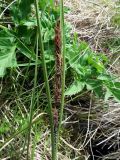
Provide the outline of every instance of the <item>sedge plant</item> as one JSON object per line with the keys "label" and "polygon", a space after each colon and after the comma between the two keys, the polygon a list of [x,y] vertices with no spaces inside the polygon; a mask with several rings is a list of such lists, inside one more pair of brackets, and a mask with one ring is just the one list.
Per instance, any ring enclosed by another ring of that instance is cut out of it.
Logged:
{"label": "sedge plant", "polygon": [[65,42],[64,25],[64,13],[63,0],[60,0],[60,22],[61,40],[61,46],[62,60],[62,64],[61,85],[61,103],[59,117],[58,127],[56,132],[55,134],[54,127],[54,119],[52,109],[52,103],[50,89],[48,78],[47,68],[46,65],[45,58],[44,47],[42,38],[41,27],[41,22],[39,14],[39,9],[37,0],[35,0],[35,4],[36,14],[38,28],[39,40],[39,45],[42,57],[43,70],[45,83],[47,96],[48,102],[49,113],[50,119],[51,134],[52,152],[52,160],[56,160],[58,159],[57,154],[58,150],[59,134],[61,126],[62,119],[63,115],[64,101],[65,83]]}
{"label": "sedge plant", "polygon": [[65,29],[64,24],[64,11],[63,0],[60,0],[60,23],[61,39],[61,49],[62,61],[61,76],[61,101],[60,110],[59,117],[58,128],[56,136],[57,136],[56,139],[56,153],[58,152],[58,148],[59,138],[62,121],[63,115],[64,104],[65,90],[65,34],[64,27]]}

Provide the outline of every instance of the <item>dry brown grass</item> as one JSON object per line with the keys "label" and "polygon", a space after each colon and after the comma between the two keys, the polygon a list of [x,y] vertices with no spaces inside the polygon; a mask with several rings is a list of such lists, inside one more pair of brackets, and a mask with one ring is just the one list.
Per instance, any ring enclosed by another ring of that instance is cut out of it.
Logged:
{"label": "dry brown grass", "polygon": [[71,12],[66,15],[66,20],[70,22],[72,25],[73,26],[72,33],[77,32],[80,38],[80,39],[84,39],[88,41],[92,44],[94,44],[94,48],[98,48],[101,47],[100,45],[103,40],[109,37],[109,38],[119,34],[120,36],[120,32],[113,27],[112,28],[110,20],[115,13],[115,12],[114,8],[116,7],[116,3],[112,1],[106,2],[102,0],[87,1],[87,0],[77,0],[73,1],[66,1],[65,5],[70,7],[71,8]]}
{"label": "dry brown grass", "polygon": [[[120,29],[115,27],[111,25],[111,18],[115,15],[116,11],[115,8],[117,7],[115,3],[119,1],[118,0],[112,1],[114,0],[91,0],[93,1],[87,0],[76,0],[72,1],[66,0],[65,5],[70,7],[70,11],[66,16],[66,21],[70,22],[71,26],[72,24],[72,29],[71,33],[72,35],[75,31],[77,33],[80,39],[80,40],[84,40],[88,42],[94,50],[99,51],[105,52],[109,59],[113,59],[113,53],[110,51],[106,51],[104,47],[103,48],[103,43],[108,39],[120,37]],[[86,134],[84,138],[84,146],[83,144],[80,145],[83,146],[82,150],[91,140],[95,141],[98,140],[98,146],[102,144],[105,145],[109,145],[108,149],[112,147],[115,148],[119,148],[119,144],[120,124],[120,118],[119,114],[120,110],[120,103],[117,102],[112,99],[108,100],[110,101],[105,102],[102,100],[96,100],[92,107],[87,111],[88,115],[88,126]],[[120,56],[118,55],[119,56],[115,57],[108,68],[108,72],[112,74],[113,73],[120,74]],[[120,157],[119,151],[114,152],[112,153],[102,157],[103,160],[110,159],[116,159]],[[88,113],[92,114],[93,112],[96,114],[95,118],[91,119]],[[90,130],[90,124],[96,124],[96,127],[94,129]],[[84,153],[84,159],[88,159],[88,152]],[[101,140],[100,136],[104,138]],[[87,137],[85,141],[85,137]]]}

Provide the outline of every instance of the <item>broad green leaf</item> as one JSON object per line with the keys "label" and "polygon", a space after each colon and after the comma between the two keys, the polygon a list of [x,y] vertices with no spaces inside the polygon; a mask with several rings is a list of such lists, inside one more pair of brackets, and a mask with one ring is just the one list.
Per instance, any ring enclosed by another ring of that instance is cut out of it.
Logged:
{"label": "broad green leaf", "polygon": [[102,87],[103,87],[102,81],[95,79],[89,79],[85,81],[86,85],[88,90],[93,90],[98,97],[104,96],[103,95],[103,91]]}
{"label": "broad green leaf", "polygon": [[96,68],[99,73],[102,73],[104,70],[105,69],[103,64],[100,60],[98,56],[93,53],[92,52],[88,58],[88,63],[94,67],[95,68]]}
{"label": "broad green leaf", "polygon": [[108,88],[112,94],[115,98],[116,99],[120,102],[120,88]]}
{"label": "broad green leaf", "polygon": [[120,82],[110,82],[112,81],[104,83],[107,88],[111,93],[111,95],[113,95],[115,99],[118,99],[116,100],[120,101]]}
{"label": "broad green leaf", "polygon": [[120,89],[120,82],[114,82],[115,87],[119,89]]}
{"label": "broad green leaf", "polygon": [[28,27],[33,27],[37,26],[37,22],[36,19],[32,18],[28,18],[30,19],[26,21],[22,23],[24,24],[23,25],[27,26]]}
{"label": "broad green leaf", "polygon": [[110,81],[114,78],[113,77],[107,74],[103,74],[101,75],[100,75],[96,78],[103,81]]}
{"label": "broad green leaf", "polygon": [[0,77],[2,77],[6,74],[5,73],[6,68],[11,67],[15,67],[17,65],[16,58],[15,49],[16,51],[16,46],[14,42],[15,40],[14,36],[7,30],[1,30],[0,33]]}
{"label": "broad green leaf", "polygon": [[74,67],[73,63],[74,64],[79,64],[83,65],[86,64],[86,61],[88,57],[88,55],[90,51],[88,44],[83,41],[84,42],[80,41],[82,42],[75,44],[75,42],[72,43],[74,44],[69,44],[67,47],[66,57],[69,61],[69,64]]}
{"label": "broad green leaf", "polygon": [[109,88],[115,88],[120,89],[120,82],[116,81],[111,81],[113,80],[109,81],[104,81],[104,85]]}
{"label": "broad green leaf", "polygon": [[30,59],[34,61],[36,60],[36,56],[34,52],[30,49],[21,41],[17,39],[17,47],[20,52],[24,55]]}
{"label": "broad green leaf", "polygon": [[21,0],[19,1],[15,1],[17,2],[13,4],[10,9],[11,9],[11,13],[12,15],[13,21],[19,24],[22,24],[24,21],[25,20],[28,18],[31,12],[31,6],[33,2],[34,4],[34,0]]}
{"label": "broad green leaf", "polygon": [[11,48],[10,49],[2,50],[0,53],[0,67],[12,67],[16,66],[17,61],[16,63],[15,52],[16,46],[11,46]]}
{"label": "broad green leaf", "polygon": [[15,33],[16,37],[16,39],[18,39],[22,41],[23,42],[25,43],[23,44],[30,45],[31,45],[32,41],[31,43],[31,38],[32,36],[35,31],[36,30],[34,30],[31,28],[27,26],[23,25],[18,25],[20,26],[16,27],[17,31],[17,33]]}
{"label": "broad green leaf", "polygon": [[105,99],[104,97],[105,101],[106,101],[110,98],[112,94],[108,88],[105,94]]}
{"label": "broad green leaf", "polygon": [[14,36],[9,32],[7,28],[3,28],[0,32],[0,39],[9,39],[12,43],[14,39]]}
{"label": "broad green leaf", "polygon": [[11,46],[11,48],[9,49],[5,49],[1,51],[0,52],[0,69],[1,73],[0,71],[0,76],[3,77],[5,73],[6,68],[11,67],[16,67],[17,65],[16,57],[15,52],[16,46]]}
{"label": "broad green leaf", "polygon": [[13,44],[15,40],[14,36],[8,31],[6,30],[1,30],[0,33],[0,50],[7,49],[9,48],[10,50],[11,46],[13,46]]}
{"label": "broad green leaf", "polygon": [[65,93],[65,95],[70,96],[74,95],[82,91],[83,90],[85,85],[84,82],[79,81],[75,81],[74,83],[73,81],[73,85],[72,83],[70,87],[69,86]]}

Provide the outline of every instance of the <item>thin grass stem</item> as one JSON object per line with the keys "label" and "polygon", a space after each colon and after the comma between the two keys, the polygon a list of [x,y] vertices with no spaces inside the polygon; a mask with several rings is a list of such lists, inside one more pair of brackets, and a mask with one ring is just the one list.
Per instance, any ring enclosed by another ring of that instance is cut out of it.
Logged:
{"label": "thin grass stem", "polygon": [[50,119],[51,135],[52,151],[52,160],[56,160],[56,154],[57,156],[56,149],[56,145],[54,135],[54,123],[53,119],[52,106],[52,101],[51,96],[49,83],[47,70],[46,65],[45,59],[44,48],[42,37],[41,28],[41,22],[40,18],[39,13],[38,1],[36,0],[35,0],[35,4],[36,14],[38,29],[39,39],[39,45],[42,57],[43,71],[45,83],[46,91],[48,102],[48,106]]}
{"label": "thin grass stem", "polygon": [[[38,49],[36,49],[36,56],[35,67],[34,82],[34,87],[33,88],[31,101],[30,110],[29,124],[28,133],[28,137],[27,152],[27,160],[29,160],[30,156],[29,152],[30,146],[31,134],[32,122],[34,110],[35,102],[35,95],[37,84],[37,80],[38,66],[38,62],[37,64],[38,60]],[[38,40],[38,35],[37,38]],[[36,48],[38,48],[37,46]]]}
{"label": "thin grass stem", "polygon": [[60,115],[59,124],[58,131],[60,131],[61,124],[63,115],[64,104],[65,90],[65,51],[66,53],[65,46],[65,38],[64,23],[64,13],[63,0],[60,0],[60,22],[61,36],[61,46],[62,60],[62,68],[61,83],[62,83],[61,86],[62,90],[61,97],[61,102]]}

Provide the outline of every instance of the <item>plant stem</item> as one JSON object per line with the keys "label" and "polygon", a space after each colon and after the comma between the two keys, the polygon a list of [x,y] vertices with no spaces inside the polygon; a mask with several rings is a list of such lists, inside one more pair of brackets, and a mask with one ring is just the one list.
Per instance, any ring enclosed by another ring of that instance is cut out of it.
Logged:
{"label": "plant stem", "polygon": [[61,80],[61,93],[62,91],[61,96],[61,103],[59,117],[59,122],[58,127],[57,136],[56,140],[57,138],[56,153],[58,149],[59,138],[61,126],[63,115],[64,104],[64,100],[65,94],[64,96],[65,90],[65,51],[66,53],[65,46],[65,38],[64,23],[64,11],[63,0],[60,0],[60,22],[61,38],[61,49],[62,61],[62,65]]}
{"label": "plant stem", "polygon": [[42,39],[41,27],[41,23],[39,13],[38,1],[36,0],[35,0],[35,4],[36,14],[38,29],[39,39],[39,45],[41,52],[42,57],[43,71],[45,83],[46,88],[46,92],[48,101],[48,106],[50,119],[51,135],[52,151],[52,160],[56,160],[57,153],[56,152],[56,145],[54,135],[54,123],[53,118],[52,107],[52,103],[50,89],[49,84],[47,71],[46,64],[45,60],[44,47]]}
{"label": "plant stem", "polygon": [[58,132],[60,129],[63,115],[64,104],[64,100],[65,94],[64,96],[65,90],[65,51],[66,53],[65,46],[65,38],[64,23],[64,13],[63,0],[60,0],[60,22],[61,36],[61,46],[62,60],[62,68],[61,83],[62,83],[61,86],[62,88],[61,101],[60,116],[59,123],[59,127],[58,130],[59,128]]}
{"label": "plant stem", "polygon": [[[38,68],[37,70],[38,66],[38,47],[35,48],[37,48],[36,51],[36,55],[35,68],[34,83],[34,87],[33,88],[31,101],[30,110],[29,124],[28,133],[28,137],[27,152],[27,160],[29,160],[30,156],[29,152],[30,144],[31,134],[32,122],[34,109],[35,101],[35,94],[37,83],[37,78]],[[38,40],[38,35],[37,38]]]}

